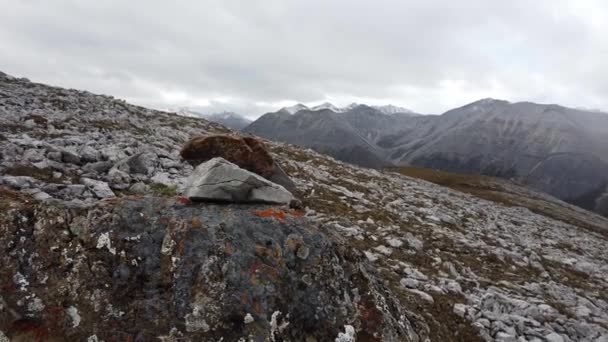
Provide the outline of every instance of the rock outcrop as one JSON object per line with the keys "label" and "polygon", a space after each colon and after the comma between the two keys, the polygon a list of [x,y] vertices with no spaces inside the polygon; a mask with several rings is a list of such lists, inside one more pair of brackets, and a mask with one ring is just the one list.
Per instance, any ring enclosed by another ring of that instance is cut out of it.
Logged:
{"label": "rock outcrop", "polygon": [[229,161],[244,169],[248,170],[276,183],[281,185],[290,190],[295,188],[294,184],[270,155],[262,143],[258,139],[251,137],[241,137],[229,135],[212,135],[194,138],[187,142],[182,148],[180,153],[181,157],[194,167],[215,157],[220,157]]}
{"label": "rock outcrop", "polygon": [[184,196],[193,201],[218,201],[242,203],[277,203],[288,204],[294,199],[293,195],[283,187],[277,184],[273,183],[258,175],[241,168],[234,164],[222,158],[217,157],[198,165],[188,179],[185,186]]}
{"label": "rock outcrop", "polygon": [[4,193],[13,199],[9,209],[0,213],[0,277],[2,284],[0,295],[0,332],[14,340],[63,341],[236,341],[241,339],[251,341],[307,340],[332,341],[346,330],[377,340],[409,339],[413,333],[407,313],[378,279],[367,263],[335,238],[330,240],[325,233],[300,214],[258,205],[236,205],[182,204],[173,200],[147,197],[117,199],[101,202],[86,208],[72,209],[59,205],[38,204],[18,193]]}

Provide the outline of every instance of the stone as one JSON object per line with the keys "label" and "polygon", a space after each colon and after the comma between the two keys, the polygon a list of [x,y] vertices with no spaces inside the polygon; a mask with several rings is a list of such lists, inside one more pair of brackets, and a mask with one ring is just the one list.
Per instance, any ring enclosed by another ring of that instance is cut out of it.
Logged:
{"label": "stone", "polygon": [[88,178],[81,178],[81,183],[85,185],[95,196],[99,198],[103,198],[114,197],[115,195],[114,193],[106,182],[101,181]]}
{"label": "stone", "polygon": [[419,239],[415,237],[412,233],[408,232],[405,237],[407,244],[408,242],[409,247],[417,251],[421,251],[423,248],[423,242]]}
{"label": "stone", "polygon": [[138,182],[130,186],[129,191],[135,194],[145,194],[149,192],[150,192],[150,186],[142,182]]}
{"label": "stone", "polygon": [[101,153],[97,150],[92,147],[87,145],[82,148],[79,152],[81,159],[85,162],[89,163],[96,162],[100,159],[101,155]]}
{"label": "stone", "polygon": [[47,199],[52,198],[52,196],[51,196],[45,192],[41,191],[39,191],[34,194],[33,193],[33,198],[39,201],[43,201]]}
{"label": "stone", "polygon": [[256,139],[249,137],[241,137],[229,135],[213,135],[201,137],[193,138],[184,145],[180,153],[181,157],[194,167],[213,158],[220,157],[237,165],[242,168],[255,173],[263,177],[270,177],[274,171],[274,161],[261,142]]}
{"label": "stone", "polygon": [[456,303],[453,307],[453,312],[458,316],[462,318],[464,318],[466,314],[467,309],[466,305],[460,303]]}
{"label": "stone", "polygon": [[87,172],[104,173],[110,170],[114,164],[110,161],[98,161],[100,162],[89,163],[85,165],[82,167],[83,171]]}
{"label": "stone", "polygon": [[47,158],[54,161],[61,162],[62,162],[62,153],[58,151],[51,151],[46,154],[46,156]]}
{"label": "stone", "polygon": [[417,288],[419,285],[419,281],[415,279],[409,278],[404,278],[400,280],[400,284],[405,287],[410,288]]}
{"label": "stone", "polygon": [[549,334],[544,337],[547,342],[564,342],[564,338],[559,334],[554,332]]}
{"label": "stone", "polygon": [[69,163],[78,165],[79,164],[81,163],[81,159],[78,155],[68,151],[61,151],[61,161],[65,163]]}
{"label": "stone", "polygon": [[513,335],[501,331],[496,334],[495,339],[496,342],[517,342],[517,337]]}
{"label": "stone", "polygon": [[241,137],[230,135],[211,135],[201,137],[193,138],[184,145],[180,153],[182,158],[194,167],[215,157],[220,157],[233,163],[242,168],[257,174],[273,182],[281,185],[290,190],[294,189],[295,185],[278,164],[274,160],[267,150],[262,142],[252,137]]}
{"label": "stone", "polygon": [[154,173],[159,162],[157,154],[153,152],[141,152],[134,155],[124,159],[118,162],[113,168],[119,170],[128,174],[135,174],[150,175]]}
{"label": "stone", "polygon": [[219,201],[243,203],[270,203],[287,204],[293,199],[293,195],[283,187],[247,170],[242,169],[236,165],[222,158],[214,158],[197,166],[192,174],[186,182],[184,196],[193,201]]}
{"label": "stone", "polygon": [[25,176],[0,176],[0,184],[8,186],[15,189],[24,189],[29,188],[37,181],[33,177]]}

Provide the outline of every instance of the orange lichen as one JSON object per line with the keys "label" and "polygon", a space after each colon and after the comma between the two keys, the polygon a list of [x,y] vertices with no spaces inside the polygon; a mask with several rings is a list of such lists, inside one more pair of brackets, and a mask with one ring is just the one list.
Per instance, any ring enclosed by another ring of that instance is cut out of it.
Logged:
{"label": "orange lichen", "polygon": [[281,222],[285,221],[285,214],[284,212],[280,210],[267,209],[265,210],[261,210],[252,212],[257,216],[260,217],[274,217],[277,221]]}
{"label": "orange lichen", "polygon": [[187,198],[182,196],[178,196],[177,198],[176,196],[176,201],[182,204],[187,205],[191,204],[191,201]]}

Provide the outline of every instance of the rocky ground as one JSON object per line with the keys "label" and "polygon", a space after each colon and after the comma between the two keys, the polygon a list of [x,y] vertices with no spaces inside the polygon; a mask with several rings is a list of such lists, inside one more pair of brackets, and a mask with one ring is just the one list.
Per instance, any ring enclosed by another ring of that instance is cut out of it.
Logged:
{"label": "rocky ground", "polygon": [[[130,341],[166,340],[297,340],[512,341],[608,341],[608,220],[543,195],[534,196],[534,205],[560,209],[558,216],[531,209],[528,195],[522,197],[522,206],[491,201],[392,172],[359,168],[295,146],[268,142],[272,155],[296,184],[295,195],[303,201],[301,213],[284,206],[192,204],[179,197],[194,168],[179,158],[180,147],[193,136],[229,132],[224,127],[202,120],[141,108],[110,97],[36,84],[0,73],[0,276],[0,341],[28,336],[41,340]],[[523,191],[516,187],[509,193],[516,198]]]}

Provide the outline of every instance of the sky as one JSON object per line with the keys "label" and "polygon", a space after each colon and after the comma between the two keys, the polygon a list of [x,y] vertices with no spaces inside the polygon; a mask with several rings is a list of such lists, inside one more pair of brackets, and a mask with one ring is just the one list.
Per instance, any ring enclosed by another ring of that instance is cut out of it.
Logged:
{"label": "sky", "polygon": [[373,105],[393,104],[426,114],[438,114],[482,98],[562,104],[566,106],[608,110],[608,0],[424,0],[418,1],[396,0],[173,0],[112,0],[94,1],[72,0],[0,0],[0,71],[44,83],[111,95],[137,104],[159,109],[193,107],[202,112],[235,111],[251,118],[299,102],[312,105],[327,101],[342,106],[355,102]]}

